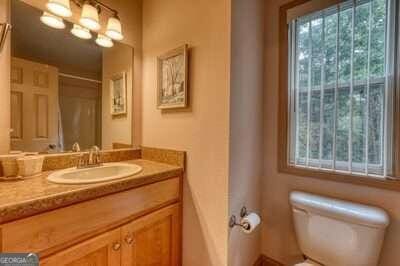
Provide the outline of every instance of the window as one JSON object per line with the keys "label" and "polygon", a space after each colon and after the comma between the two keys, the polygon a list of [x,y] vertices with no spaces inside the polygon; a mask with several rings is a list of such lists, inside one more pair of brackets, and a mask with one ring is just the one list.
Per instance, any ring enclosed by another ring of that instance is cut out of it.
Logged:
{"label": "window", "polygon": [[289,63],[288,80],[288,108],[287,161],[293,167],[331,171],[348,174],[356,174],[385,177],[391,174],[392,164],[392,150],[394,78],[393,72],[395,52],[394,27],[395,15],[394,0],[356,0],[346,1],[334,6],[293,20],[289,23],[288,42],[288,59]]}

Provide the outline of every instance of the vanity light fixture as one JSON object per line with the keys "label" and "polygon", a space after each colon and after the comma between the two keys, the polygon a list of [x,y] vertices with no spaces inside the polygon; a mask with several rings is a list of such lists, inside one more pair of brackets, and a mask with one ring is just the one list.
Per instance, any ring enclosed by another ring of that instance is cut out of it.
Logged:
{"label": "vanity light fixture", "polygon": [[116,14],[115,16],[111,17],[108,19],[107,28],[105,35],[106,35],[112,39],[115,40],[121,40],[123,39],[121,23],[119,18]]}
{"label": "vanity light fixture", "polygon": [[64,29],[65,27],[65,25],[62,19],[61,18],[54,15],[45,11],[44,11],[41,17],[40,18],[41,21],[48,26],[57,29]]}
{"label": "vanity light fixture", "polygon": [[71,33],[75,36],[82,39],[91,39],[92,37],[91,33],[90,33],[89,29],[86,28],[80,25],[76,24],[74,24],[72,30],[71,28]]}
{"label": "vanity light fixture", "polygon": [[56,15],[63,17],[70,17],[72,16],[72,12],[70,6],[70,0],[49,0],[46,5],[47,9]]}
{"label": "vanity light fixture", "polygon": [[[95,42],[100,46],[105,47],[113,47],[113,40],[122,40],[123,38],[121,21],[116,10],[97,0],[48,0],[46,6],[50,12],[44,12],[40,19],[44,24],[57,29],[63,29],[66,27],[62,18],[60,17],[71,17],[73,14],[70,5],[71,1],[79,8],[81,8],[81,15],[79,20],[79,24],[74,24],[70,32],[76,37],[84,39],[91,39],[92,35],[90,31],[94,31],[99,32]],[[100,32],[101,26],[99,20],[99,14],[103,11],[107,11],[110,15],[107,22],[107,27],[105,31]]]}
{"label": "vanity light fixture", "polygon": [[97,37],[96,42],[98,45],[103,47],[108,48],[112,47],[114,45],[112,39],[107,36],[99,33]]}
{"label": "vanity light fixture", "polygon": [[91,30],[96,31],[100,29],[98,9],[94,6],[88,2],[86,2],[82,7],[82,11],[80,20],[79,21],[81,25]]}

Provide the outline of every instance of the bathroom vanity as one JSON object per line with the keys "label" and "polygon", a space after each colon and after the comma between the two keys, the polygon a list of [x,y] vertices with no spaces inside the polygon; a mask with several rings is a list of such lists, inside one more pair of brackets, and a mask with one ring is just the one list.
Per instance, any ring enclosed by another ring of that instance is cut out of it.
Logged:
{"label": "bathroom vanity", "polygon": [[1,252],[34,252],[40,254],[40,265],[180,265],[181,235],[181,207],[183,167],[183,153],[144,148],[133,159],[123,161],[127,163],[133,163],[142,167],[142,171],[136,175],[112,181],[90,184],[67,185],[51,183],[45,178],[54,171],[46,172],[39,176],[16,182],[3,182],[0,187],[0,208]]}

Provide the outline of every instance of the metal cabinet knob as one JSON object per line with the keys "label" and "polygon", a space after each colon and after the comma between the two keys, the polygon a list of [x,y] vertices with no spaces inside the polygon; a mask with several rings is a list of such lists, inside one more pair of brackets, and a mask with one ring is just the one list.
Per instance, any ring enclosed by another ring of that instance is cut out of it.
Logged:
{"label": "metal cabinet knob", "polygon": [[113,248],[114,251],[118,251],[120,249],[121,245],[119,242],[115,242],[117,243],[114,243],[112,248]]}
{"label": "metal cabinet knob", "polygon": [[132,244],[134,240],[132,236],[131,235],[127,235],[124,240],[125,240],[125,242],[129,245],[131,245]]}

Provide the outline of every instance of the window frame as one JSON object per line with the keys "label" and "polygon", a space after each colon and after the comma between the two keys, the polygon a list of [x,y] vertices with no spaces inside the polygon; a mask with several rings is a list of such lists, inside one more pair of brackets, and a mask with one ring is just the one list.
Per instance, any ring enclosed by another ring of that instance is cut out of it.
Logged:
{"label": "window frame", "polygon": [[[279,98],[278,125],[279,132],[278,137],[278,172],[299,176],[315,178],[375,187],[392,190],[400,191],[400,87],[400,36],[399,32],[400,24],[400,4],[397,5],[394,11],[396,23],[395,28],[395,51],[394,74],[393,104],[392,149],[392,169],[391,167],[392,177],[384,178],[364,174],[341,172],[339,170],[333,171],[330,169],[315,169],[308,167],[295,166],[290,163],[290,150],[288,146],[290,142],[289,138],[291,137],[290,127],[291,121],[290,98],[289,75],[291,66],[289,62],[290,54],[289,47],[289,35],[288,12],[291,9],[305,4],[309,4],[312,0],[295,0],[281,6],[279,13]],[[342,0],[330,1],[329,5],[339,4],[346,1]]]}

